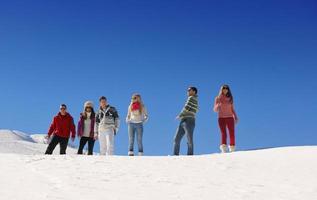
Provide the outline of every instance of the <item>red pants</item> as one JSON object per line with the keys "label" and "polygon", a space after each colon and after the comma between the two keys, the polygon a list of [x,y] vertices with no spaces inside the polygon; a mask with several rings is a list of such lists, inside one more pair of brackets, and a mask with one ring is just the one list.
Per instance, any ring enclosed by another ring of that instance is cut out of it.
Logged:
{"label": "red pants", "polygon": [[229,118],[220,118],[218,119],[219,129],[220,127],[222,137],[221,138],[221,144],[227,144],[227,127],[229,131],[230,140],[230,144],[231,146],[235,146],[235,121],[233,117]]}

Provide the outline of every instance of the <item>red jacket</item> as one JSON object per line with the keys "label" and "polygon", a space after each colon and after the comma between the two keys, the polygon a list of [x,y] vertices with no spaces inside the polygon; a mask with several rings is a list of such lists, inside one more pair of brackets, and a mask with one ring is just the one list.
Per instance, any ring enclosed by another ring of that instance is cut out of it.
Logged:
{"label": "red jacket", "polygon": [[72,138],[75,138],[76,133],[75,129],[75,125],[73,119],[73,117],[69,114],[68,113],[65,115],[64,116],[59,113],[55,116],[51,125],[49,129],[48,134],[50,137],[52,134],[65,138],[69,138],[70,136],[70,131],[72,134]]}

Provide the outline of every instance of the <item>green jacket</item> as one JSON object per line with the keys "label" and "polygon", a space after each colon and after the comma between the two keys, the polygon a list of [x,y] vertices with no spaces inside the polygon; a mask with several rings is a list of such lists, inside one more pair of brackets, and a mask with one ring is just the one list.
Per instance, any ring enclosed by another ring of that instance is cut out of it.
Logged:
{"label": "green jacket", "polygon": [[198,108],[198,96],[196,95],[194,96],[189,96],[184,107],[178,117],[181,119],[188,118],[195,118],[196,114],[197,113],[199,109]]}

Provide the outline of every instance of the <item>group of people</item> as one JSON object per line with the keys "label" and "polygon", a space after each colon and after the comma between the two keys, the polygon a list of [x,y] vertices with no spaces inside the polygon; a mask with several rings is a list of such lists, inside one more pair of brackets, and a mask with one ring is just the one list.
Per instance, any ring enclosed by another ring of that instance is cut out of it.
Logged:
{"label": "group of people", "polygon": [[[77,130],[72,116],[67,111],[67,105],[61,104],[59,113],[54,117],[48,132],[47,139],[49,143],[45,154],[52,154],[56,146],[60,144],[60,154],[66,154],[69,139],[75,140],[76,134],[80,138],[78,154],[83,154],[84,147],[88,142],[88,155],[93,155],[95,141],[98,140],[100,145],[100,155],[114,155],[114,139],[119,130],[120,124],[120,120],[118,112],[115,107],[109,105],[106,97],[102,96],[99,100],[99,110],[95,112],[93,103],[90,101],[85,102],[83,111],[80,115]],[[235,124],[239,121],[234,108],[234,103],[231,91],[228,85],[222,85],[218,95],[215,99],[214,106],[214,111],[218,113],[218,122],[221,134],[221,142],[220,149],[222,153],[231,152],[235,151]],[[187,155],[194,155],[194,148],[193,139],[196,117],[198,110],[198,91],[196,87],[189,87],[187,91],[188,98],[183,109],[177,117],[180,121],[174,139],[174,155],[179,155],[180,149],[180,144],[182,139],[186,134],[188,148]],[[128,150],[128,156],[134,156],[134,142],[136,137],[138,147],[138,155],[143,156],[143,127],[149,118],[147,110],[143,102],[140,94],[134,94],[131,99],[126,118],[126,122],[128,126],[129,145]],[[230,142],[229,147],[227,144],[227,129],[229,133]]]}

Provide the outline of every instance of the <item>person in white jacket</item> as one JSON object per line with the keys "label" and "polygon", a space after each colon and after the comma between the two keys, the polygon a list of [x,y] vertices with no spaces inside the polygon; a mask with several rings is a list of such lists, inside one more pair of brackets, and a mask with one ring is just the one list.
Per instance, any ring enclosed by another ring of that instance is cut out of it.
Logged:
{"label": "person in white jacket", "polygon": [[142,101],[141,96],[140,94],[134,94],[132,97],[131,102],[128,109],[128,113],[126,118],[126,122],[128,123],[129,146],[128,156],[134,156],[134,145],[135,135],[137,136],[138,150],[139,151],[138,155],[141,156],[143,155],[143,125],[148,119],[148,115],[147,110]]}
{"label": "person in white jacket", "polygon": [[100,155],[114,155],[114,136],[118,133],[120,124],[120,121],[118,113],[115,107],[110,106],[107,102],[107,98],[103,96],[99,99],[100,104],[100,108],[97,114],[96,115],[96,120],[95,131],[94,129],[95,134],[94,137],[99,140],[100,148]]}

